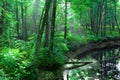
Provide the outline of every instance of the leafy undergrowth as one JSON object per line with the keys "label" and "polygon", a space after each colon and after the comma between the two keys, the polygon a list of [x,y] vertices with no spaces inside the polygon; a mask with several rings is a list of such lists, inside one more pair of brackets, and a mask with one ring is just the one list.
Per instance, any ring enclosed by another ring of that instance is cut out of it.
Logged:
{"label": "leafy undergrowth", "polygon": [[[0,80],[36,80],[37,73],[36,70],[38,70],[33,64],[31,67],[32,62],[34,58],[35,47],[35,43],[33,39],[28,41],[26,41],[15,39],[11,39],[10,44],[8,45],[9,44],[4,44],[4,46],[8,46],[10,47],[4,47],[0,49]],[[37,61],[37,65],[39,65],[39,70],[50,71],[54,71],[61,68],[64,64],[65,60],[65,56],[64,55],[68,50],[66,43],[64,42],[64,38],[62,37],[57,38],[59,37],[55,38],[55,41],[58,41],[57,42],[57,43],[55,42],[54,45],[54,50],[52,54],[52,56],[50,56],[48,55],[49,51],[48,48],[43,48],[42,46],[39,54],[39,59]],[[43,43],[42,44],[43,46]]]}
{"label": "leafy undergrowth", "polygon": [[63,55],[62,54],[57,52],[57,53],[50,56],[49,54],[45,54],[45,53],[40,54],[39,59],[39,63],[38,61],[39,67],[40,68],[38,69],[43,70],[47,71],[45,70],[49,71],[53,71],[61,69],[64,64],[65,59]]}
{"label": "leafy undergrowth", "polygon": [[40,67],[39,68],[43,70],[54,71],[59,69],[62,68],[63,64],[64,65],[65,60],[65,56],[64,56],[67,51],[69,50],[65,42],[64,43],[64,38],[62,37],[57,37],[53,40],[55,40],[53,53],[49,53],[49,49],[47,48],[41,48],[39,56],[39,62],[38,63]]}
{"label": "leafy undergrowth", "polygon": [[27,53],[24,51],[20,52],[20,50],[18,49],[4,48],[0,51],[0,70],[1,74],[0,72],[0,78],[3,80],[18,80],[22,79],[26,76],[28,75],[26,74],[30,73],[24,69],[30,64],[28,63],[30,63],[28,59],[27,58]]}
{"label": "leafy undergrowth", "polygon": [[[34,59],[35,45],[34,39],[28,40],[30,41],[26,41],[15,39],[11,39],[9,43],[9,40],[8,43],[4,44],[4,46],[8,46],[10,47],[6,47],[0,48],[0,80],[33,80],[35,79],[37,74],[36,75],[36,70],[37,70],[34,66],[34,65],[31,67],[32,60]],[[54,71],[61,68],[64,64],[66,58],[64,56],[66,52],[70,50],[74,50],[75,48],[81,46],[79,45],[84,45],[88,43],[95,42],[102,40],[106,40],[119,39],[119,37],[117,36],[108,36],[105,38],[97,37],[93,35],[87,34],[89,35],[81,35],[81,36],[73,34],[68,34],[66,42],[61,34],[55,34],[57,35],[54,39],[55,41],[54,46],[54,50],[52,54],[53,55],[49,55],[49,48],[45,48],[41,47],[38,60],[37,65],[39,65],[39,69],[41,70],[48,71]],[[44,45],[44,41],[43,39],[42,46]],[[10,43],[9,45],[7,44]]]}
{"label": "leafy undergrowth", "polygon": [[104,37],[98,36],[96,36],[93,34],[80,35],[73,33],[69,33],[67,37],[67,44],[69,49],[73,51],[77,48],[84,45],[91,43],[95,43],[103,41],[107,41],[120,39],[119,33],[117,32],[113,32],[113,34],[112,35],[108,34]]}

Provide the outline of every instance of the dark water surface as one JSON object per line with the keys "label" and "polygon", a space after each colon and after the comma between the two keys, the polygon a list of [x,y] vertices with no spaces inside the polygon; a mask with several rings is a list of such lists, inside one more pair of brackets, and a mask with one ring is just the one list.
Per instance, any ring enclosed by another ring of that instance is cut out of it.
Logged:
{"label": "dark water surface", "polygon": [[116,49],[107,50],[95,52],[91,52],[93,53],[87,56],[83,59],[78,60],[80,61],[92,61],[94,62],[87,65],[77,68],[78,69],[69,70],[69,80],[120,80],[120,48],[116,48]]}

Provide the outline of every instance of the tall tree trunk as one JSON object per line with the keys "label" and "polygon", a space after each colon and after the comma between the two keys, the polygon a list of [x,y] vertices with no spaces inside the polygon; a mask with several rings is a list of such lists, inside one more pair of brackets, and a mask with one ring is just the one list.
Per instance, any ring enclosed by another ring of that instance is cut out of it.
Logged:
{"label": "tall tree trunk", "polygon": [[94,15],[93,17],[94,13],[93,6],[90,10],[90,16],[91,28],[92,32],[95,33],[95,28],[94,19]]}
{"label": "tall tree trunk", "polygon": [[24,18],[25,20],[25,39],[26,41],[28,37],[27,30],[27,6],[23,7],[25,8],[25,12],[24,10],[25,14]]}
{"label": "tall tree trunk", "polygon": [[[46,22],[46,18],[47,18],[50,6],[50,5],[52,1],[53,0],[46,0],[45,7],[45,12],[43,16],[42,18],[41,16],[41,20],[40,20],[38,32],[36,45],[35,50],[35,54],[34,52],[35,61],[38,57],[38,54],[40,51],[42,38],[45,27],[44,27]],[[43,20],[42,21],[42,19],[43,19]]]}
{"label": "tall tree trunk", "polygon": [[104,11],[104,0],[102,0],[100,5],[101,9],[100,7],[101,14],[100,12],[100,23],[99,21],[100,27],[100,32],[102,38],[103,34],[104,28],[103,30],[104,26],[104,13],[103,15]]}
{"label": "tall tree trunk", "polygon": [[53,9],[52,18],[52,22],[51,26],[52,24],[51,29],[51,35],[50,39],[51,37],[50,42],[50,48],[49,46],[50,50],[49,48],[51,54],[52,53],[53,53],[54,40],[55,27],[56,15],[56,10],[57,4],[56,6],[57,1],[55,0],[54,0],[53,5]]}
{"label": "tall tree trunk", "polygon": [[65,0],[65,24],[64,35],[64,39],[66,39],[67,35],[67,0]]}
{"label": "tall tree trunk", "polygon": [[99,30],[102,37],[102,14],[103,6],[103,2],[104,1],[100,2],[99,7],[99,16],[98,25],[100,30]]}
{"label": "tall tree trunk", "polygon": [[52,16],[53,18],[52,14],[53,8],[52,7],[54,6],[50,6],[50,11],[49,9],[48,15],[46,19],[46,23],[45,34],[45,40],[44,47],[50,48],[49,47],[50,43],[50,29],[52,25],[51,26],[52,20]]}
{"label": "tall tree trunk", "polygon": [[1,43],[2,38],[1,35],[3,34],[4,22],[4,6],[5,8],[4,3],[3,1],[2,5],[2,9],[0,19],[0,47],[2,47],[2,41]]}
{"label": "tall tree trunk", "polygon": [[50,33],[49,35],[50,31],[49,33],[50,25],[49,17],[48,15],[46,19],[46,23],[45,36],[45,40],[44,47],[48,47],[49,45],[48,46],[49,42],[49,37]]}
{"label": "tall tree trunk", "polygon": [[25,21],[25,14],[26,16],[25,12],[25,8],[23,4],[23,0],[21,0],[21,10],[22,22],[22,36],[23,40],[27,40],[27,31]]}
{"label": "tall tree trunk", "polygon": [[114,17],[115,23],[118,29],[119,34],[120,34],[120,30],[119,25],[117,21],[117,17],[116,8],[117,2],[118,1],[114,0],[114,11],[115,9],[114,13]]}
{"label": "tall tree trunk", "polygon": [[100,27],[99,26],[99,20],[100,14],[99,16],[100,12],[100,8],[98,4],[97,8],[97,12],[96,19],[96,36],[98,36],[98,32]]}
{"label": "tall tree trunk", "polygon": [[18,13],[18,7],[17,0],[16,1],[16,25],[17,37],[21,36],[19,34],[19,13],[18,15],[19,11]]}
{"label": "tall tree trunk", "polygon": [[104,4],[105,8],[104,15],[104,26],[103,30],[104,28],[103,33],[104,38],[106,35],[106,30],[107,18],[107,4],[108,0],[105,0]]}
{"label": "tall tree trunk", "polygon": [[35,2],[33,8],[33,16],[32,14],[33,22],[33,27],[32,28],[33,32],[38,32],[38,28],[37,21],[39,17],[38,15],[40,4],[40,0],[35,0]]}
{"label": "tall tree trunk", "polygon": [[2,9],[0,19],[0,36],[1,36],[3,32],[4,22],[4,1],[2,4]]}

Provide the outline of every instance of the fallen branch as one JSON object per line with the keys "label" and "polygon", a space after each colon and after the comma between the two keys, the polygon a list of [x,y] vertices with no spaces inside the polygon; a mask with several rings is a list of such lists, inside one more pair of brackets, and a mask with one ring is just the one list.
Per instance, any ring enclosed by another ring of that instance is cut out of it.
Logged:
{"label": "fallen branch", "polygon": [[86,63],[94,63],[91,61],[87,61],[89,62],[67,62],[64,64],[80,64],[83,63],[81,64]]}
{"label": "fallen branch", "polygon": [[84,66],[88,64],[91,64],[89,63],[85,63],[81,65],[76,65],[71,67],[65,68],[65,70],[69,70],[78,68]]}
{"label": "fallen branch", "polygon": [[109,41],[105,42],[107,41],[103,42],[99,43],[100,44],[95,43],[89,44],[79,48],[74,52],[68,52],[67,56],[71,58],[71,59],[76,58],[83,58],[87,55],[92,53],[92,51],[95,52],[93,51],[105,50],[117,47],[120,47],[120,40],[112,40],[114,41],[110,40],[112,41]]}

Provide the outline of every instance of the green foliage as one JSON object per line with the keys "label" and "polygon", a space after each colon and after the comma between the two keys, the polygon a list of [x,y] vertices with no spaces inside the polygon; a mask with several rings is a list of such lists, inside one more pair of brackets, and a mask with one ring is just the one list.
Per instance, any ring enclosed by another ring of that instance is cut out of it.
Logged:
{"label": "green foliage", "polygon": [[84,35],[70,34],[67,36],[67,41],[73,43],[71,42],[76,42],[82,45],[82,44],[86,44],[90,42],[95,42],[100,40],[101,38],[100,37],[96,37],[95,35],[90,34]]}
{"label": "green foliage", "polygon": [[8,78],[7,76],[4,72],[3,69],[0,69],[0,80],[10,80],[9,76]]}
{"label": "green foliage", "polygon": [[66,44],[64,43],[56,43],[55,47],[57,47],[56,50],[62,53],[64,53],[68,51],[68,48]]}
{"label": "green foliage", "polygon": [[0,52],[1,53],[0,56],[0,62],[1,60],[0,64],[0,68],[2,68],[4,70],[5,74],[8,74],[8,77],[12,77],[12,79],[21,79],[25,77],[23,76],[25,76],[29,73],[24,69],[29,65],[29,61],[26,59],[27,57],[26,58],[27,54],[25,51],[21,52],[20,53],[19,49],[15,49],[5,48],[1,50],[3,51]]}
{"label": "green foliage", "polygon": [[69,33],[67,37],[67,41],[69,42],[74,41],[80,41],[80,36],[75,34],[71,34]]}
{"label": "green foliage", "polygon": [[67,52],[69,50],[66,43],[65,42],[63,37],[62,36],[58,36],[60,37],[57,37],[54,39],[55,41],[54,45],[55,51],[59,52],[63,53],[62,54]]}
{"label": "green foliage", "polygon": [[[70,49],[74,52],[76,48],[78,48],[83,45],[95,42],[96,43],[103,40],[105,41],[115,39],[119,39],[119,35],[120,36],[116,22],[118,22],[118,26],[120,21],[119,15],[120,16],[119,11],[120,13],[120,4],[116,4],[116,11],[117,21],[114,21],[115,11],[115,7],[114,2],[116,0],[108,0],[107,7],[107,15],[104,14],[106,9],[102,9],[103,8],[105,8],[105,3],[103,6],[103,4],[105,0],[68,0],[67,5],[67,38],[68,39],[64,40],[64,33],[65,23],[64,21],[65,15],[63,14],[65,10],[65,5],[64,1],[60,0],[58,0],[57,7],[56,24],[55,28],[54,43],[54,48],[53,53],[49,54],[49,47],[47,48],[43,48],[45,40],[45,39],[42,38],[39,55],[39,59],[37,59],[38,68],[32,63],[34,58],[35,47],[36,39],[37,34],[36,33],[39,25],[40,19],[39,19],[45,4],[45,0],[33,0],[1,0],[0,3],[0,22],[3,14],[4,15],[3,21],[4,25],[0,26],[0,29],[2,26],[3,30],[3,34],[0,37],[0,80],[36,80],[37,76],[37,71],[41,70],[45,71],[45,74],[50,71],[55,71],[63,67],[64,64],[66,60],[65,55]],[[84,77],[88,77],[94,75],[96,75],[97,71],[96,69],[92,69],[87,71],[81,70],[74,71],[75,75],[70,76],[71,80],[75,80],[80,79],[72,76],[74,76],[79,74],[81,79],[85,80],[82,78]],[[24,25],[27,27],[28,37],[28,41],[25,41],[21,39],[15,38],[17,37],[21,35],[22,35],[23,31],[22,22],[22,13],[21,3],[23,3],[24,10],[23,11],[24,16],[25,20],[23,22],[27,24]],[[106,26],[106,35],[105,37],[101,36],[101,34],[104,30],[102,31],[102,27],[104,29],[104,25],[103,25],[105,22],[104,18],[107,17],[106,21],[107,25]],[[49,16],[48,23],[50,27],[51,25],[52,19],[53,16]],[[98,35],[95,35],[93,30],[92,32],[93,26],[95,30],[99,29],[98,31]],[[97,20],[100,19],[100,15],[99,11],[100,6],[102,6],[101,11],[101,20]],[[91,26],[91,24],[92,18],[95,25]],[[49,15],[52,15],[52,9],[50,9]],[[112,24],[116,24],[114,26],[114,30],[112,30]],[[18,14],[19,21],[16,20],[17,16],[17,12]],[[19,26],[19,33],[17,34],[17,26],[18,28]],[[109,56],[110,54],[111,53],[107,52],[106,56]],[[45,33],[43,31],[43,37],[45,37]],[[4,1],[5,7],[2,6],[2,5]],[[18,26],[15,24],[19,22]],[[97,23],[101,24],[99,27]],[[49,43],[50,38],[49,36],[48,41]],[[51,26],[49,31],[51,32]],[[17,6],[18,8],[18,13],[17,10]],[[44,15],[45,11],[43,11]],[[45,21],[43,20],[41,19],[41,21]],[[94,16],[91,18],[89,17]],[[46,22],[45,25],[47,24]],[[47,34],[50,35],[52,34]],[[3,13],[2,12],[3,9]]]}
{"label": "green foliage", "polygon": [[56,50],[54,50],[53,54],[49,54],[47,53],[49,52],[44,49],[42,49],[42,53],[40,53],[39,58],[39,62],[38,63],[40,67],[41,70],[46,70],[50,71],[48,70],[52,71],[53,70],[54,71],[60,68],[62,67],[60,66],[63,66],[65,59],[64,55],[60,52]]}
{"label": "green foliage", "polygon": [[30,59],[33,55],[34,51],[35,47],[34,49],[35,45],[34,47],[35,43],[34,45],[34,39],[26,42],[26,41],[14,39],[12,39],[11,42],[13,44],[9,45],[13,48],[18,49],[21,51],[26,51],[28,54],[27,55]]}

